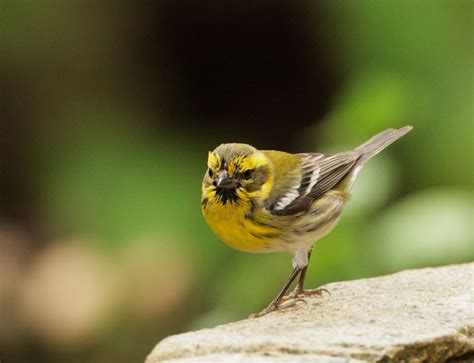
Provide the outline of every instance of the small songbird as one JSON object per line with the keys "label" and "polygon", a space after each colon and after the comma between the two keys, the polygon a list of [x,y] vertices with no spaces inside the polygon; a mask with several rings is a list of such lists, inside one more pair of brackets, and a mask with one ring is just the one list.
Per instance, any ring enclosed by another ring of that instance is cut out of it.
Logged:
{"label": "small songbird", "polygon": [[[234,143],[222,144],[208,155],[207,169],[203,178],[201,206],[206,221],[215,234],[231,247],[243,251],[255,253],[288,252],[292,254],[293,270],[287,282],[269,306],[255,316],[260,316],[278,309],[283,301],[321,293],[325,289],[307,290],[303,288],[307,268],[314,243],[330,232],[338,223],[344,206],[349,198],[351,189],[360,171],[366,162],[395,141],[412,130],[412,125],[397,129],[388,129],[379,133],[353,150],[334,154],[310,153],[292,154],[280,151],[258,150],[250,145]],[[299,274],[299,280],[294,291],[286,298],[285,293]]]}

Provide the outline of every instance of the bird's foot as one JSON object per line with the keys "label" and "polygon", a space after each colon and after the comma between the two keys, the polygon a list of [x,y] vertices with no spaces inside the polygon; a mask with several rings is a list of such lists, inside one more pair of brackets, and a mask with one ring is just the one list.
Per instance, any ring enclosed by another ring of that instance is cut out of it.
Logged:
{"label": "bird's foot", "polygon": [[256,318],[264,316],[270,313],[279,309],[279,304],[272,302],[271,304],[261,311],[250,315],[249,318]]}
{"label": "bird's foot", "polygon": [[285,310],[294,306],[299,302],[302,302],[306,304],[305,300],[301,298],[293,298],[292,300],[284,299],[286,300],[283,299],[278,303],[273,302],[267,307],[260,312],[258,313],[252,314],[248,317],[250,318],[256,318],[264,316],[272,312]]}
{"label": "bird's foot", "polygon": [[297,286],[289,295],[285,296],[282,298],[282,302],[289,301],[297,299],[298,300],[304,300],[305,297],[317,296],[322,297],[324,292],[325,293],[329,294],[331,296],[330,292],[326,289],[325,288],[311,289],[304,289]]}

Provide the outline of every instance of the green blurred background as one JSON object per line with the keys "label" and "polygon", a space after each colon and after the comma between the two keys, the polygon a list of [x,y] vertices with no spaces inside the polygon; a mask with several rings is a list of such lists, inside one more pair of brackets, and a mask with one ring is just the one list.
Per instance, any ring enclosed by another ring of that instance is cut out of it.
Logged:
{"label": "green blurred background", "polygon": [[473,227],[473,35],[474,3],[470,1],[168,1],[151,2],[73,1],[0,1],[0,361],[5,362],[141,362],[159,340],[167,335],[240,319],[265,306],[278,290],[291,270],[289,254],[253,255],[231,250],[211,233],[200,214],[200,185],[206,166],[207,152],[222,142],[239,141],[266,148],[294,151],[339,151],[352,148],[382,129],[412,124],[415,130],[369,163],[360,178],[339,227],[316,245],[307,281],[310,286],[395,272],[403,269],[470,261],[474,258]]}

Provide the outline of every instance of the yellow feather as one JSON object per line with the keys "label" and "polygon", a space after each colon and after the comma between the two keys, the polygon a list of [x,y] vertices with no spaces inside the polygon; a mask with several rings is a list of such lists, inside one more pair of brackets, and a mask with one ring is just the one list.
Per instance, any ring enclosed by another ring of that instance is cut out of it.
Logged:
{"label": "yellow feather", "polygon": [[270,252],[266,246],[272,243],[272,239],[263,239],[255,236],[255,234],[277,232],[277,230],[260,227],[254,224],[244,216],[249,212],[249,207],[242,203],[229,203],[225,204],[210,202],[203,210],[203,214],[208,224],[217,236],[233,248],[243,251],[256,253],[263,252]]}

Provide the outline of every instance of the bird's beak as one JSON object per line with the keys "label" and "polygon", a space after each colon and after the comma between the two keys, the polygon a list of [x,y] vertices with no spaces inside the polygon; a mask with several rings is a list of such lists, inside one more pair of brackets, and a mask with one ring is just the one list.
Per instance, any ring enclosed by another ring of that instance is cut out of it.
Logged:
{"label": "bird's beak", "polygon": [[240,186],[240,185],[237,179],[228,175],[226,171],[221,171],[218,175],[217,183],[217,187],[225,189],[234,189]]}

